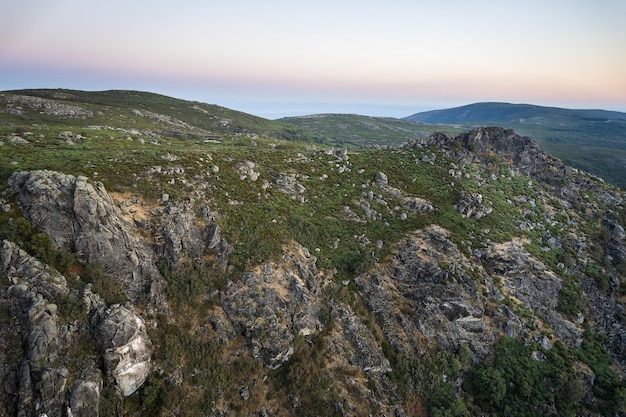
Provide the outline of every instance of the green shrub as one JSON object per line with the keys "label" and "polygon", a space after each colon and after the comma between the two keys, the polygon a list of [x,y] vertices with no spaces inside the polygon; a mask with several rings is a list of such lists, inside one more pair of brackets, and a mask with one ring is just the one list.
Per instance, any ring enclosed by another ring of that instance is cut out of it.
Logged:
{"label": "green shrub", "polygon": [[128,301],[126,295],[124,294],[121,282],[105,273],[100,264],[92,262],[86,265],[84,269],[83,279],[84,281],[92,284],[92,290],[102,296],[108,305],[117,304],[122,304]]}
{"label": "green shrub", "polygon": [[61,296],[55,300],[58,307],[59,316],[62,322],[71,322],[75,320],[82,319],[84,318],[87,312],[86,308],[82,301],[80,300],[72,294],[68,293]]}
{"label": "green shrub", "polygon": [[557,309],[566,315],[573,316],[585,309],[586,305],[586,299],[582,291],[579,283],[577,277],[573,276],[568,276],[563,279]]}
{"label": "green shrub", "polygon": [[495,408],[500,408],[507,393],[507,384],[504,377],[499,369],[482,364],[474,368],[467,381],[465,387],[466,390],[471,393],[474,399],[483,409],[488,410]]}

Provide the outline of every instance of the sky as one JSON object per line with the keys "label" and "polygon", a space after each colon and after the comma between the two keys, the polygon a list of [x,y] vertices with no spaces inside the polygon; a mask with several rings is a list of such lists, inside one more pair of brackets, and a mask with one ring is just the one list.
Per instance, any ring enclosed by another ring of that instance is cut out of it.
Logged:
{"label": "sky", "polygon": [[0,90],[31,88],[67,88],[94,91],[116,89],[143,90],[223,106],[268,118],[319,113],[354,113],[375,116],[403,117],[421,111],[452,107],[483,101],[498,101],[575,108],[598,108],[626,112],[626,0],[427,0],[314,0],[176,0],[22,0],[1,2],[0,9]]}

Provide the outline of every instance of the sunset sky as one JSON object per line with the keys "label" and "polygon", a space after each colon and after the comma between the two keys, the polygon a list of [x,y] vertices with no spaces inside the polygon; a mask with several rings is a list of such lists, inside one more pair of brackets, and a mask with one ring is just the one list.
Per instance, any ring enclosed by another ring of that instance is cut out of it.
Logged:
{"label": "sunset sky", "polygon": [[0,90],[47,87],[90,90],[127,89],[147,91],[224,106],[269,118],[325,112],[336,112],[401,117],[420,111],[457,106],[482,101],[501,101],[575,108],[600,108],[626,112],[626,0],[550,0],[512,1],[500,0],[380,1],[318,0],[314,1],[284,0],[173,1],[155,0],[22,0],[4,2],[0,7]]}

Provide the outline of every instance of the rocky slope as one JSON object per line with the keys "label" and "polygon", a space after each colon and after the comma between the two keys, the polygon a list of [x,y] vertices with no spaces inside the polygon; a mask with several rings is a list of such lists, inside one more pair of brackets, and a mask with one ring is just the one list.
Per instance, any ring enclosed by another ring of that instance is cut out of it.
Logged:
{"label": "rocky slope", "polygon": [[[210,147],[204,142],[141,144],[137,137],[114,143],[132,148],[135,185],[117,182],[117,173],[131,163],[118,156],[89,179],[81,165],[66,164],[66,172],[50,170],[47,163],[9,173],[3,190],[0,229],[0,416],[210,415],[313,416],[623,415],[626,411],[625,356],[626,232],[625,194],[541,151],[532,140],[501,128],[479,128],[453,137],[441,134],[413,140],[398,148],[355,152],[294,145],[248,136],[245,148],[237,135],[234,146]],[[16,160],[26,143],[15,142],[3,145]],[[37,143],[43,153],[59,144],[46,136]],[[89,116],[74,102],[71,113],[57,117]],[[84,147],[99,146],[98,138],[85,137]]]}

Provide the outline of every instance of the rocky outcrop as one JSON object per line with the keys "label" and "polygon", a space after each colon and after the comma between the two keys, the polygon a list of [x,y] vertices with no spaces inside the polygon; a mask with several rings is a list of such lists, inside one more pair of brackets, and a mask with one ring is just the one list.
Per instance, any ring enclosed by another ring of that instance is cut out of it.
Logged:
{"label": "rocky outcrop", "polygon": [[270,368],[277,368],[291,357],[294,351],[293,343],[296,335],[308,335],[322,328],[319,318],[320,305],[317,299],[321,288],[321,277],[315,265],[316,260],[305,248],[296,245],[285,249],[282,263],[268,263],[261,266],[255,271],[244,274],[239,282],[230,286],[222,297],[221,305],[239,333],[245,336],[252,349],[254,358]]}
{"label": "rocky outcrop", "polygon": [[488,278],[483,285],[473,276],[485,272],[475,270],[476,266],[471,264],[449,239],[446,231],[437,226],[431,226],[416,232],[397,245],[392,261],[387,265],[381,265],[372,271],[355,279],[372,311],[376,316],[385,335],[396,350],[420,357],[433,342],[453,350],[466,342],[476,354],[482,357],[486,356],[496,336],[494,329],[489,326],[485,313],[486,297],[496,296],[497,290]]}
{"label": "rocky outcrop", "polygon": [[[16,393],[15,406],[19,415],[66,416],[66,411],[75,416],[97,416],[99,400],[103,385],[103,380],[96,357],[96,352],[81,352],[80,362],[83,366],[70,365],[70,361],[79,360],[68,356],[82,338],[90,338],[92,333],[96,335],[109,379],[123,396],[131,395],[146,379],[150,371],[152,344],[147,335],[143,320],[133,311],[132,307],[116,305],[107,308],[101,296],[91,292],[89,283],[79,294],[70,292],[64,277],[56,271],[26,253],[11,242],[5,240],[0,243],[0,277],[9,284],[0,289],[0,305],[16,317],[18,330],[23,340],[24,357],[4,383],[16,387],[7,391]],[[84,316],[66,324],[60,321],[58,303],[84,304]],[[91,318],[91,324],[87,319],[88,311]]]}
{"label": "rocky outcrop", "polygon": [[102,374],[100,370],[95,368],[88,368],[83,373],[74,383],[72,389],[69,401],[69,407],[72,417],[98,417],[99,400],[103,387]]}
{"label": "rocky outcrop", "polygon": [[504,293],[519,301],[530,310],[536,313],[543,313],[557,309],[558,295],[561,289],[561,281],[555,274],[548,270],[543,263],[530,256],[522,246],[523,242],[518,240],[490,246],[484,253],[483,258],[489,271],[502,282]]}
{"label": "rocky outcrop", "polygon": [[[563,317],[557,310],[562,283],[560,278],[546,267],[543,263],[531,256],[523,247],[523,241],[515,240],[510,242],[495,244],[486,249],[482,256],[486,268],[496,280],[502,283],[502,290],[505,295],[518,302],[534,314],[545,318],[551,327],[555,335],[571,346],[581,346],[583,331],[579,326]],[[518,334],[516,321],[510,322],[511,315],[506,310],[507,321],[504,325],[503,330]]]}
{"label": "rocky outcrop", "polygon": [[240,180],[244,180],[248,179],[250,181],[254,182],[259,178],[260,174],[254,170],[257,164],[251,161],[250,161],[246,161],[238,164],[238,169],[240,176]]}
{"label": "rocky outcrop", "polygon": [[143,294],[148,294],[153,302],[163,297],[163,282],[152,260],[152,256],[145,243],[139,238],[134,226],[125,222],[102,184],[98,182],[90,183],[86,177],[69,175],[51,171],[31,171],[14,173],[8,182],[12,190],[17,193],[17,201],[24,214],[25,218],[39,230],[49,235],[58,247],[74,252],[83,263],[99,263],[107,274],[120,280],[127,296],[132,300],[136,300]]}
{"label": "rocky outcrop", "polygon": [[[104,360],[104,366],[109,377],[116,382],[117,387],[123,396],[128,396],[135,392],[146,380],[151,370],[151,357],[153,346],[146,332],[145,322],[133,310],[132,306],[124,306],[117,304],[110,307],[100,306],[95,312],[91,320]],[[91,384],[91,389],[95,388]]]}
{"label": "rocky outcrop", "polygon": [[305,193],[306,189],[303,185],[298,182],[295,173],[290,175],[281,175],[276,181],[276,185],[278,190],[284,193],[296,195]]}
{"label": "rocky outcrop", "polygon": [[0,95],[0,112],[16,115],[22,115],[27,111],[36,111],[42,114],[61,118],[80,119],[85,119],[90,118],[94,115],[92,111],[83,107],[66,104],[55,100],[32,96],[9,94],[11,95]]}
{"label": "rocky outcrop", "polygon": [[384,374],[392,371],[389,361],[385,357],[380,346],[375,337],[371,329],[367,327],[359,317],[355,315],[350,307],[341,303],[333,302],[330,304],[331,314],[338,324],[336,333],[331,335],[329,343],[338,355],[347,360],[350,364],[368,372],[375,374]]}
{"label": "rocky outcrop", "polygon": [[[10,286],[2,287],[0,301],[17,318],[25,352],[17,371],[4,382],[15,386],[17,415],[29,416],[33,415],[64,416],[66,411],[76,411],[75,416],[98,416],[99,390],[90,392],[90,397],[86,402],[91,404],[89,413],[79,411],[85,407],[85,399],[75,391],[80,386],[68,387],[69,370],[66,366],[67,349],[72,337],[67,328],[59,323],[58,308],[55,301],[69,296],[69,290],[64,277],[57,272],[32,257],[12,243],[6,240],[1,243],[0,252],[0,277],[10,282]],[[101,381],[99,371],[95,370],[82,381],[88,385]],[[68,395],[75,399],[67,406]]]}

